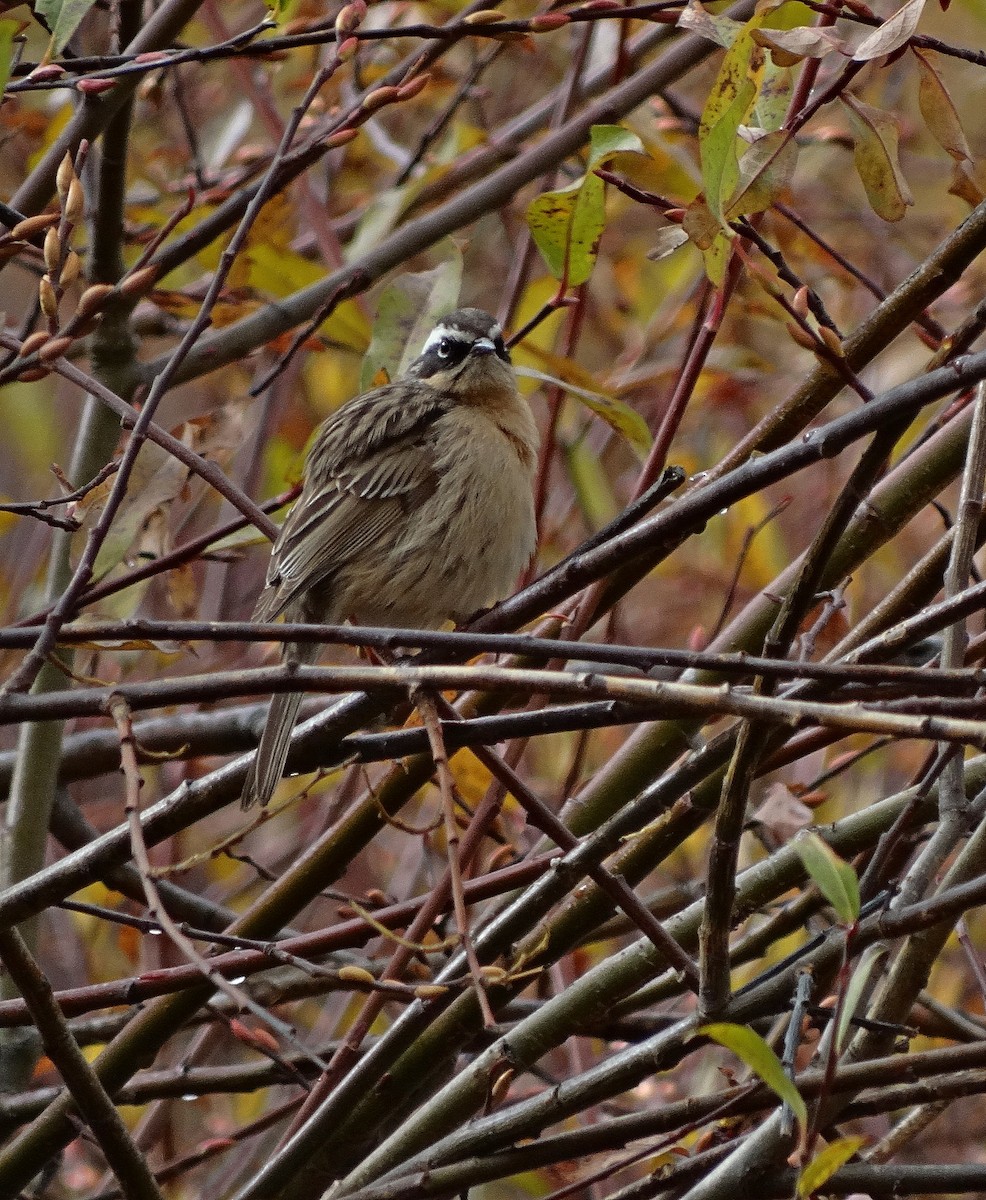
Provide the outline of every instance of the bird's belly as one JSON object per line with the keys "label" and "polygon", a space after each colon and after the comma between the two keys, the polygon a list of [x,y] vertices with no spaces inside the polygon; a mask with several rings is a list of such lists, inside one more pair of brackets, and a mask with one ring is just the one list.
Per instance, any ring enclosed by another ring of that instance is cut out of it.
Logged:
{"label": "bird's belly", "polygon": [[375,564],[362,566],[358,584],[353,579],[351,611],[362,623],[423,628],[436,627],[448,619],[461,620],[508,594],[533,552],[536,537],[530,477],[510,445],[497,443],[484,442],[482,455],[473,454],[445,466],[436,492],[421,503],[414,520],[403,524]]}

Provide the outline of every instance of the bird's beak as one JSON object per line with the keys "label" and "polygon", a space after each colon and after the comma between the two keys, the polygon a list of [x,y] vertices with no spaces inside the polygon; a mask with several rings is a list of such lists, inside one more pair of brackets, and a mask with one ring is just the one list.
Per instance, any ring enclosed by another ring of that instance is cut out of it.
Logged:
{"label": "bird's beak", "polygon": [[494,354],[496,351],[496,347],[493,341],[488,338],[479,338],[473,343],[472,352],[479,355],[483,355]]}

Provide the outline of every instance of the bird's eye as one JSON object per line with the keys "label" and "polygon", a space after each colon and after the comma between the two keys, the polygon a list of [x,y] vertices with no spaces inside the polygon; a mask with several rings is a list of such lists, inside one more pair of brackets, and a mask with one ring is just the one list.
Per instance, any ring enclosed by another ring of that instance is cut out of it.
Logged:
{"label": "bird's eye", "polygon": [[436,352],[439,358],[446,359],[452,356],[453,348],[451,339],[447,338],[443,338],[437,343]]}

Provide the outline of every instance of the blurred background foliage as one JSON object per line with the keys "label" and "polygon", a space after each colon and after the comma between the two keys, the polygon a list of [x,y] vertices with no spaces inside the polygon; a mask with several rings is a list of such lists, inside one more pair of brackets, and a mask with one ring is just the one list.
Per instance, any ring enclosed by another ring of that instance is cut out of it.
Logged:
{"label": "blurred background foliage", "polygon": [[[588,394],[522,375],[546,444],[539,478],[540,542],[532,578],[575,551],[633,500],[648,453],[685,469],[687,495],[774,448],[768,422],[797,394],[814,392],[789,420],[781,445],[924,373],[936,352],[975,348],[986,318],[982,232],[970,226],[957,271],[937,271],[915,313],[895,304],[905,282],[982,212],[986,190],[986,12],[980,0],[739,5],[562,3],[508,0],[499,8],[403,1],[131,3],[0,5],[0,65],[10,69],[0,115],[0,195],[13,206],[0,247],[5,338],[0,359],[0,594],[6,628],[37,623],[57,597],[49,567],[62,533],[9,505],[59,497],[85,438],[85,381],[48,368],[66,361],[139,407],[154,395],[155,421],[257,503],[291,489],[316,424],[359,390],[392,375],[441,311],[476,303],[521,333],[514,362]],[[220,997],[212,1010],[200,1000],[155,1042],[133,1042],[128,1080],[112,1075],[128,1136],[168,1196],[301,1196],[348,1175],[339,1196],[428,1195],[717,1195],[729,1188],[713,1172],[758,1124],[698,1119],[580,1150],[576,1134],[673,1101],[716,1094],[766,1067],[687,1040],[654,1056],[660,1070],[510,1136],[498,1150],[550,1129],[573,1134],[570,1151],[480,1170],[465,1146],[441,1158],[464,1173],[414,1192],[416,1143],[397,1142],[406,1121],[428,1120],[437,1087],[494,1043],[473,1012],[443,1029],[452,1057],[416,1097],[370,1113],[388,1070],[354,1077],[369,1147],[342,1130],[327,1156],[300,1163],[274,1152],[292,1114],[268,1126],[266,1114],[312,1087],[312,1065]],[[270,818],[247,828],[236,804],[218,805],[152,839],[153,869],[215,915],[260,913],[257,937],[318,930],[435,888],[447,860],[435,786],[388,761],[342,766],[327,753],[323,771],[285,780]],[[754,617],[839,503],[861,452],[854,448],[753,489],[675,535],[596,610],[582,592],[524,614],[525,628],[558,635],[546,613],[564,611],[577,637],[629,646],[760,653],[766,629]],[[15,919],[44,912],[30,947],[55,990],[83,989],[72,1017],[87,1059],[128,1028],[133,999],[101,1000],[96,986],[181,966],[181,946],[109,917],[147,912],[95,863],[87,879],[32,901],[50,863],[124,820],[117,735],[107,716],[75,715],[31,803],[64,812],[42,858],[8,862],[3,883],[29,897]],[[247,621],[264,573],[268,542],[254,527],[224,533],[236,507],[164,449],[146,442],[95,561],[90,583],[117,581],[218,529],[205,551],[68,610],[72,620]],[[968,410],[968,395],[922,408],[857,495],[864,528],[881,485],[898,496],[871,521],[884,527],[806,610],[784,657],[822,659],[883,602],[955,521],[962,454],[950,468],[937,446]],[[816,738],[792,726],[766,735],[744,800],[749,830],[734,848],[740,869],[767,862],[807,823],[829,828],[933,776],[934,741],[846,729]],[[709,702],[704,716],[661,712],[499,745],[528,788],[568,821],[588,795],[598,819],[642,803],[629,843],[649,837],[648,790],[745,720]],[[432,1141],[480,1116],[583,1081],[601,1062],[696,1011],[696,995],[660,968],[664,994],[601,992],[614,1017],[578,1014],[544,1036],[543,1053],[492,1072],[487,1096],[422,1126]],[[98,1138],[77,1137],[55,1118],[57,1071],[46,1057],[3,1078],[0,1194],[115,1196]],[[945,1088],[843,1121],[824,1097],[796,1158],[772,1145],[755,1161],[768,1195],[791,1194],[791,1173],[848,1130],[878,1146],[909,1119],[898,1163],[982,1164],[982,1085],[958,1100]],[[226,702],[150,704],[161,738],[139,735],[145,809],[193,784],[238,794],[222,764],[253,746],[261,714],[231,683]],[[81,647],[47,691],[217,675],[274,661],[272,643],[188,640],[177,630],[123,645],[104,635]],[[533,982],[488,980],[506,1031],[642,937],[632,918],[585,919],[571,945],[548,951],[554,917],[577,905],[578,872],[571,891],[515,932],[535,965]],[[967,928],[945,943],[894,1028],[916,1051],[983,1040],[982,918],[970,910]],[[660,918],[683,913],[706,889],[712,825],[673,825],[666,849],[629,881]],[[327,1059],[364,1011],[365,990],[313,974],[313,999],[257,993]],[[393,802],[394,817],[339,855],[290,912],[264,908],[278,882],[351,820]],[[546,850],[525,808],[509,795],[467,872],[476,877]],[[733,990],[760,980],[834,921],[822,897],[734,972]],[[401,978],[428,984],[452,958],[456,928],[446,904]],[[734,943],[796,904],[805,873],[734,911]],[[887,294],[888,333],[849,355],[862,389],[817,386]],[[499,788],[486,763],[463,751],[452,762],[467,822]],[[768,134],[789,159],[759,168],[757,201],[717,187]],[[68,550],[75,565],[115,485],[112,474],[61,511],[79,523]],[[879,880],[889,896],[928,836],[925,812],[909,816]],[[223,269],[205,332],[160,397],[152,388]],[[395,945],[375,928],[327,964],[379,973]],[[338,1097],[364,1047],[383,1043],[408,995],[382,1005],[334,1081]],[[295,157],[229,253],[242,195]],[[93,353],[93,322],[72,325],[83,292],[105,282],[116,288],[93,301],[111,341]],[[65,153],[85,206],[73,221],[48,164]],[[183,1072],[255,1063],[259,1083],[208,1078],[182,1092]],[[673,791],[665,816],[706,788],[714,803],[722,781],[709,766]],[[694,47],[634,104],[622,89],[683,46]],[[1,700],[3,791],[25,745]],[[484,207],[481,188],[509,164],[527,164],[524,180]],[[783,1002],[742,1018],[781,1050]],[[110,125],[97,113],[134,79],[132,117]],[[862,873],[877,846],[877,828],[841,844]],[[825,1021],[805,1013],[797,1067],[807,1067]],[[848,975],[819,970],[818,1005],[845,996]],[[319,69],[326,79],[298,117],[289,149],[276,149]],[[656,1172],[708,1155],[708,1166],[661,1184]],[[867,1192],[867,1176],[835,1176],[825,1193]],[[176,31],[128,50],[130,41],[169,15]],[[95,269],[98,244],[120,254],[116,278]],[[898,712],[932,711],[900,682]],[[0,1000],[0,1023],[16,1026],[17,987]],[[68,839],[64,807],[83,812],[90,827]],[[24,662],[23,646],[0,650],[6,679]],[[48,212],[48,227],[17,236],[16,220]],[[976,827],[970,822],[931,874],[943,872]],[[389,1137],[380,1165],[359,1173],[372,1148]],[[330,647],[324,661],[353,665],[351,648]],[[770,118],[759,108],[771,79],[779,90]],[[488,966],[519,971],[502,944]],[[479,928],[507,901],[474,907]],[[940,599],[941,570],[915,606]],[[888,612],[884,628],[913,610],[906,598]],[[781,1101],[760,1095],[763,1129]],[[674,934],[697,957],[694,928]],[[384,719],[371,712],[357,728],[380,731]],[[566,150],[556,136],[586,120]],[[369,1187],[390,1169],[393,1192]],[[197,923],[175,894],[175,917]],[[95,909],[65,911],[69,894]]]}

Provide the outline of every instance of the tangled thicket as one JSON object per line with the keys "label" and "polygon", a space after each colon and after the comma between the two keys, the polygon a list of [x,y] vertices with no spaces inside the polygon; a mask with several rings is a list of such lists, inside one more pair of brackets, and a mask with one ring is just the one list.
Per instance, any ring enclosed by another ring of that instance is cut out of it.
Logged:
{"label": "tangled thicket", "polygon": [[[730,8],[680,0],[474,3],[49,0],[0,14],[0,264],[5,322],[0,335],[2,681],[0,904],[0,1197],[210,1197],[360,1200],[462,1196],[724,1197],[986,1194],[980,1095],[986,1090],[983,940],[986,724],[980,670],[986,588],[977,575],[986,455],[985,289],[986,17],[979,0],[739,0]],[[288,675],[272,653],[281,630],[248,623],[278,509],[288,500],[313,425],[359,389],[391,374],[437,315],[463,302],[501,316],[542,431],[538,558],[516,595],[458,632],[291,631],[329,643],[323,666]],[[268,812],[246,818],[236,802],[270,691],[301,684],[310,694],[287,778]]]}

